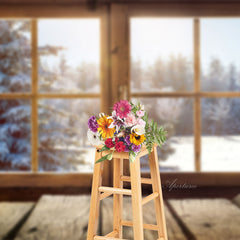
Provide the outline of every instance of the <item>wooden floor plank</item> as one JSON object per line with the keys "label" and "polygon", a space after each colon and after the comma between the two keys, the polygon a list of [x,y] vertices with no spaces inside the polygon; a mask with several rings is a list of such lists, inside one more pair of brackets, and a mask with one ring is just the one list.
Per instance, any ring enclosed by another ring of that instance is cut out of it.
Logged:
{"label": "wooden floor plank", "polygon": [[88,217],[89,213],[90,200],[90,196],[56,196],[44,195],[39,201],[31,215],[17,235],[16,240],[33,240],[37,239],[46,240],[82,240],[86,240],[87,236]]}
{"label": "wooden floor plank", "polygon": [[170,200],[169,203],[172,208],[177,215],[194,236],[196,240],[224,240],[228,239],[235,240],[240,240],[240,209],[230,201],[226,199],[188,199],[186,200]]}
{"label": "wooden floor plank", "polygon": [[27,215],[31,210],[33,208],[34,204],[33,202],[27,202],[23,203],[19,202],[1,202],[0,205],[0,239],[6,239],[11,233],[15,228],[17,228],[22,221]]}
{"label": "wooden floor plank", "polygon": [[[105,235],[113,230],[113,223],[112,225],[113,218],[112,206],[113,207],[112,197],[102,200],[101,209],[101,225],[102,235]],[[169,240],[187,240],[183,233],[181,229],[178,225],[173,217],[165,206],[165,212],[167,225],[168,237]],[[150,224],[156,224],[154,202],[152,201],[143,206],[143,222]],[[130,221],[132,220],[132,208],[131,197],[124,197],[123,202],[123,219]],[[144,240],[157,240],[157,232],[149,230],[144,230]],[[133,239],[133,235],[132,228],[128,227],[123,227],[123,238],[128,239]]]}
{"label": "wooden floor plank", "polygon": [[240,209],[240,194],[238,194],[233,200],[233,201]]}

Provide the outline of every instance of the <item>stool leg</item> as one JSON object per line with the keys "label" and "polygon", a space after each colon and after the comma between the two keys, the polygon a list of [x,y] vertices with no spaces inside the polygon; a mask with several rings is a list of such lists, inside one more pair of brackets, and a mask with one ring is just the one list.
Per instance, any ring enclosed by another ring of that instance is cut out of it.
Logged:
{"label": "stool leg", "polygon": [[[120,223],[122,219],[122,211],[123,199],[123,195],[121,194],[113,194],[113,230],[116,230],[118,233],[116,237],[121,238],[122,238],[122,226]],[[123,183],[120,179],[121,175],[123,175],[123,159],[115,159],[117,158],[113,159],[113,165],[114,169],[113,176],[113,187],[116,188],[123,188]]]}
{"label": "stool leg", "polygon": [[130,163],[131,184],[132,194],[132,201],[133,221],[134,240],[142,240],[144,239],[143,234],[143,224],[142,205],[142,197],[141,184],[140,165],[140,159],[138,156],[133,163]]}
{"label": "stool leg", "polygon": [[[94,165],[94,170],[93,174],[92,187],[91,197],[90,210],[89,216],[88,229],[87,240],[93,240],[94,236],[95,235],[96,235],[98,223],[99,209],[100,200],[100,196],[99,187],[101,186],[102,180],[103,162],[101,162]],[[95,156],[95,163],[100,157],[101,159],[102,154],[96,151]]]}
{"label": "stool leg", "polygon": [[149,161],[151,176],[152,180],[152,184],[153,192],[158,192],[159,194],[160,195],[156,198],[155,199],[155,205],[156,217],[158,228],[158,235],[159,239],[167,240],[167,235],[165,217],[164,210],[164,206],[162,194],[161,179],[160,181],[159,165],[158,161],[157,150],[155,146],[154,148],[150,155],[149,156]]}

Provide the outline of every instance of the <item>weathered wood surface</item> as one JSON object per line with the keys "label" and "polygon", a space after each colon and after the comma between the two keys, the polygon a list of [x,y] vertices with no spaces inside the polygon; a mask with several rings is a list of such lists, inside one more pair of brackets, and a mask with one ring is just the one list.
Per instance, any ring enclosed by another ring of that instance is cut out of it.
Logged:
{"label": "weathered wood surface", "polygon": [[34,205],[34,203],[30,202],[21,203],[19,202],[13,202],[15,203],[7,202],[1,202],[0,205],[0,239],[6,239],[11,235],[12,231],[17,230],[17,229],[28,214],[30,212]]}
{"label": "weathered wood surface", "polygon": [[240,209],[240,194],[238,194],[233,200],[233,201]]}
{"label": "weathered wood surface", "polygon": [[90,196],[51,196],[45,195],[40,199],[31,215],[21,229],[15,239],[18,240],[75,240],[86,240],[87,236],[87,231],[88,221],[90,202]]}
{"label": "weathered wood surface", "polygon": [[[90,196],[51,196],[45,195],[36,204],[32,203],[8,203],[4,202],[0,203],[0,239],[17,240],[60,240],[64,239],[73,240],[86,240],[87,236],[87,231],[90,201]],[[165,210],[168,236],[170,240],[185,240],[189,239],[200,240],[221,240],[225,239],[236,240],[240,239],[240,205],[240,194],[231,201],[224,199],[198,199],[168,200]],[[112,231],[113,221],[113,206],[112,197],[104,199],[101,203],[100,212],[100,226],[99,235],[104,235]],[[156,224],[154,202],[152,201],[143,206],[143,223]],[[131,197],[123,197],[123,220],[132,221],[132,208]],[[131,227],[123,227],[123,238],[130,240],[133,239],[133,232]],[[157,239],[157,231],[144,230],[145,240],[153,240]]]}
{"label": "weathered wood surface", "polygon": [[[102,235],[105,235],[113,230],[113,226],[112,222],[113,218],[113,202],[112,197],[102,200],[101,211],[101,217]],[[168,236],[168,240],[185,240],[187,239],[171,214],[167,208],[165,207],[166,220]],[[152,201],[143,206],[143,223],[156,224],[154,202]],[[132,206],[131,197],[124,197],[123,202],[123,219],[125,220],[132,221]],[[157,239],[157,231],[144,230],[144,240],[153,240]],[[133,239],[133,232],[131,227],[123,227],[123,238],[129,239]]]}
{"label": "weathered wood surface", "polygon": [[224,240],[228,239],[235,240],[240,240],[240,209],[230,201],[226,199],[198,199],[194,200],[190,199],[188,200],[170,200],[169,203],[170,205],[190,232],[191,232],[196,240]]}

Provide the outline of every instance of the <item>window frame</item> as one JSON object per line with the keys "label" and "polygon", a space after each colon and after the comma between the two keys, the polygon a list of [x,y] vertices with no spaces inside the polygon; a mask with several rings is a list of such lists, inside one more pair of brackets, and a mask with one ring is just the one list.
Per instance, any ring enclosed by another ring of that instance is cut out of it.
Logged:
{"label": "window frame", "polygon": [[[13,18],[29,18],[33,19],[42,18],[70,18],[101,17],[101,92],[101,111],[108,112],[113,103],[122,98],[130,99],[130,48],[129,21],[130,17],[190,17],[196,19],[203,17],[240,17],[240,3],[227,3],[215,4],[198,1],[193,4],[189,3],[166,3],[159,1],[159,3],[130,3],[128,4],[107,2],[106,4],[100,4],[94,9],[89,9],[86,4],[49,4],[51,3],[22,5],[16,4],[3,4],[0,9],[0,15],[2,19]],[[34,172],[14,173],[0,173],[0,187],[87,187],[91,187],[92,173],[38,173]],[[162,185],[168,185],[173,180],[177,179],[179,183],[195,184],[199,186],[239,186],[240,180],[240,172],[197,172],[165,172],[161,173]],[[195,99],[194,109],[198,109],[193,118],[200,118],[200,98],[205,97],[240,97],[240,92],[200,92],[200,86],[196,85],[193,92],[155,93],[147,93],[143,94],[137,93],[131,94],[135,97],[190,97]],[[113,179],[112,172],[112,162],[104,161],[104,185],[110,185]],[[9,94],[1,94],[0,99],[23,98],[33,97],[32,94],[21,94],[21,96],[13,93],[10,97]],[[199,25],[195,32],[196,49],[195,64],[199,59],[199,33]],[[201,149],[201,143],[198,139],[194,145],[196,149]],[[200,153],[195,154],[195,159],[200,159]],[[200,163],[196,162],[196,169],[200,169]],[[195,75],[196,81],[200,84],[200,78]],[[141,176],[150,177],[150,173],[145,173]],[[201,133],[201,122],[199,122],[199,133]],[[65,94],[67,99],[72,97],[69,94]],[[52,98],[56,97],[55,93],[50,95]],[[194,129],[197,129],[197,122],[195,122]],[[81,96],[76,94],[75,99]],[[47,97],[43,93],[42,97]]]}
{"label": "window frame", "polygon": [[[223,4],[216,7],[216,4],[198,4],[194,5],[188,4],[161,4],[147,5],[139,4],[135,7],[133,4],[129,6],[128,25],[128,29],[130,29],[130,19],[136,17],[148,17],[171,18],[178,18],[193,19],[193,69],[194,73],[193,84],[193,91],[159,92],[149,92],[131,93],[130,97],[138,98],[157,97],[163,98],[167,97],[172,98],[176,98],[181,97],[186,98],[190,98],[194,100],[194,104],[193,108],[194,112],[194,161],[195,168],[193,173],[207,174],[210,172],[202,172],[201,169],[201,98],[232,98],[236,97],[240,98],[240,92],[216,92],[218,91],[211,92],[201,91],[201,76],[200,38],[201,34],[200,30],[201,18],[228,18],[236,17],[240,18],[239,11],[240,5],[236,9],[230,4]],[[232,172],[214,172],[209,174],[217,176],[218,174],[222,175],[231,175]],[[240,172],[232,173],[240,176]],[[183,173],[181,174],[191,175],[191,173]],[[129,81],[131,81],[131,77],[129,73]],[[130,35],[128,44],[130,45]],[[129,53],[129,58],[130,60],[130,51]],[[177,172],[178,175],[182,173]],[[129,60],[129,65],[131,64]]]}
{"label": "window frame", "polygon": [[[170,182],[176,180],[179,184],[183,183],[194,184],[198,186],[239,186],[240,180],[240,172],[200,172],[201,130],[201,103],[200,101],[202,97],[232,97],[240,97],[240,92],[200,92],[200,34],[199,17],[240,17],[239,13],[240,9],[240,4],[209,4],[205,3],[183,4],[180,3],[176,4],[161,3],[155,4],[147,3],[111,4],[110,12],[111,18],[111,52],[113,53],[111,68],[112,83],[114,87],[112,93],[120,99],[124,98],[129,99],[132,97],[187,97],[194,98],[194,121],[194,134],[197,138],[194,143],[195,154],[194,157],[196,171],[192,172],[161,172],[162,184],[168,186]],[[130,87],[131,79],[130,71],[131,65],[130,38],[130,17],[170,17],[185,18],[189,17],[193,18],[195,27],[194,32],[194,66],[197,70],[194,76],[194,90],[191,92],[158,93],[160,92],[148,93],[131,93]],[[142,177],[150,177],[150,173],[142,173]],[[113,58],[117,58],[114,62]],[[127,169],[130,166],[126,165]],[[112,179],[112,173],[110,173]]]}
{"label": "window frame", "polygon": [[[88,6],[76,6],[68,7],[60,6],[52,8],[47,6],[22,6],[17,7],[13,6],[4,6],[0,8],[0,13],[1,19],[25,19],[31,21],[31,59],[32,63],[31,84],[31,92],[27,93],[0,93],[0,99],[25,99],[30,100],[31,104],[31,171],[27,172],[19,172],[13,171],[0,173],[0,179],[1,177],[0,185],[1,187],[12,186],[34,186],[57,187],[68,186],[91,187],[92,173],[85,173],[65,172],[61,173],[57,172],[38,172],[38,99],[45,99],[99,99],[101,111],[108,112],[111,104],[110,102],[109,75],[108,70],[109,72],[109,48],[107,12],[107,7],[101,8],[95,11],[89,11]],[[94,18],[98,18],[100,21],[100,93],[79,93],[75,94],[67,93],[41,93],[38,88],[38,65],[39,61],[38,54],[38,19],[65,19],[63,18],[71,19]],[[105,184],[109,184],[109,164],[105,163],[104,173],[105,177],[103,180]]]}

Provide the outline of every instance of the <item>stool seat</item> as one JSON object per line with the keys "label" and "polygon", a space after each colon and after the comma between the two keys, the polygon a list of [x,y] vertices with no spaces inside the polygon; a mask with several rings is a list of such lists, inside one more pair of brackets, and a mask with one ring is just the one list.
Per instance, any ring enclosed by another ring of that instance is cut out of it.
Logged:
{"label": "stool seat", "polygon": [[[114,151],[113,154],[113,159],[116,158],[130,159],[129,158],[129,153],[127,152],[119,152],[121,153]],[[147,151],[146,145],[144,145],[141,147],[141,151],[138,153],[138,157],[141,157],[147,154],[148,154],[148,149]],[[107,150],[109,151],[104,151],[102,152],[102,156],[104,156],[112,152],[111,150]],[[97,145],[99,146],[93,146],[97,149],[95,150],[102,150],[100,149],[104,146],[102,145]],[[153,147],[157,147],[158,145],[155,143]]]}
{"label": "stool seat", "polygon": [[[140,169],[140,157],[148,154],[147,146],[142,146],[141,150],[137,156],[134,162],[130,162],[130,176],[123,176],[123,159],[129,159],[129,154],[126,152],[119,153],[114,151],[112,160],[113,162],[113,187],[103,186],[102,185],[103,162],[96,163],[94,166],[90,209],[87,240],[102,240],[106,239],[116,240],[114,239],[127,240],[122,238],[122,226],[133,227],[134,240],[144,240],[143,228],[159,232],[158,233],[158,240],[167,240],[167,235],[163,201],[162,192],[157,154],[156,143],[149,155],[149,163],[151,175],[151,178],[141,178]],[[96,234],[98,222],[99,208],[100,201],[112,195],[113,195],[113,231],[104,236],[97,236]],[[142,206],[152,200],[154,200],[155,206],[157,225],[149,224],[143,224],[143,217]],[[127,221],[122,219],[123,195],[129,195],[132,199],[132,205],[133,221]],[[152,193],[146,197],[142,197],[141,183],[152,185]],[[95,162],[102,157],[112,152],[111,150],[102,152],[98,151],[104,146],[96,146]],[[131,189],[123,189],[123,182],[131,182]]]}

